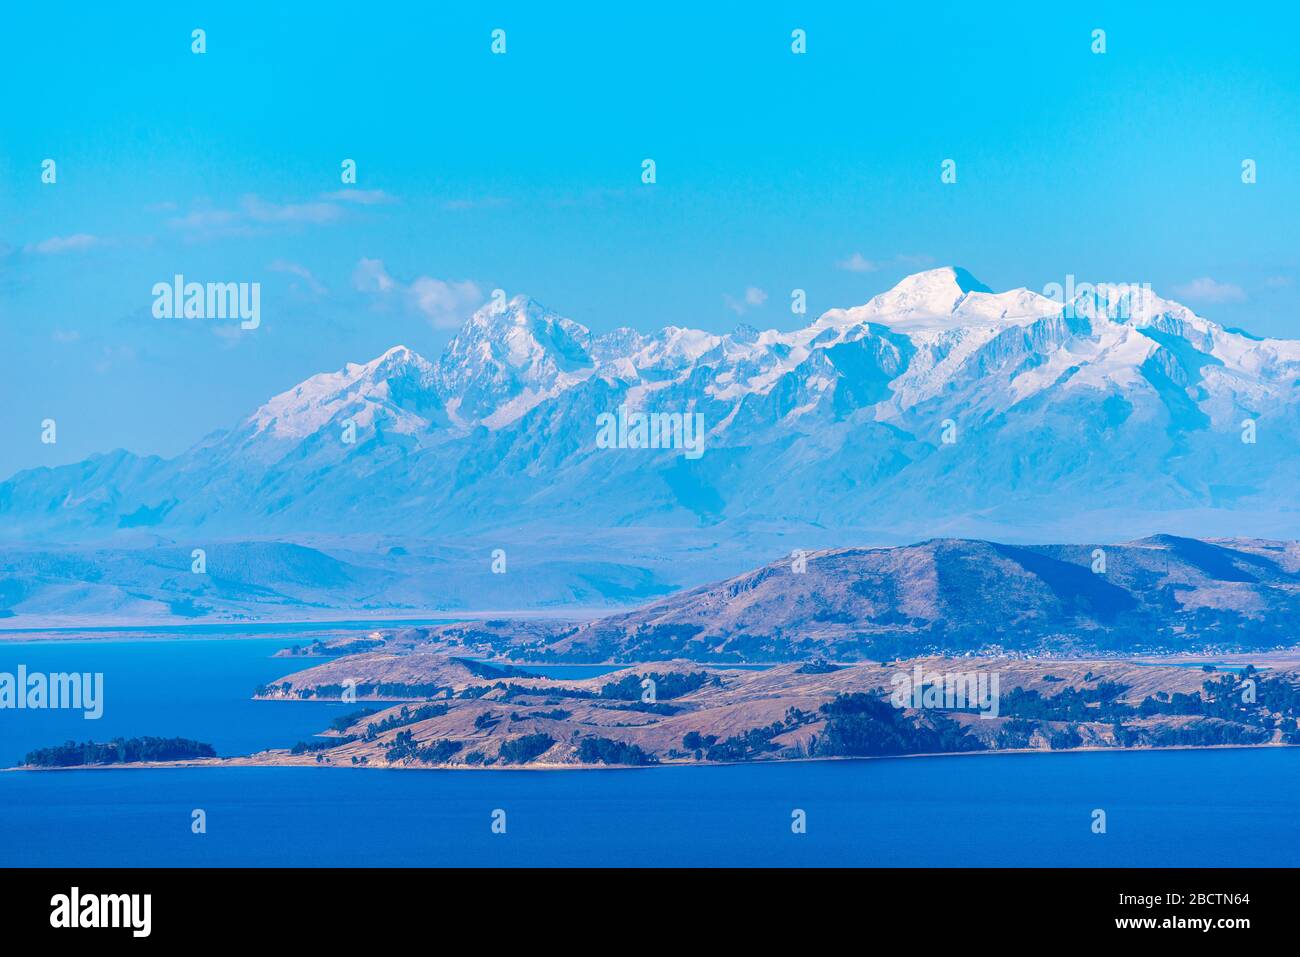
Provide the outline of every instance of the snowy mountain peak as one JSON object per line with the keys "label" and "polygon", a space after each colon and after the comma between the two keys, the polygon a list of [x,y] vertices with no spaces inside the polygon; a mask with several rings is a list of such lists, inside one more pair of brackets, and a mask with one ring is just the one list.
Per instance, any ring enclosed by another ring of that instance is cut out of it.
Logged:
{"label": "snowy mountain peak", "polygon": [[434,365],[418,353],[404,345],[397,345],[387,350],[379,356],[359,367],[360,371],[358,378],[365,378],[377,382],[413,371],[418,375],[425,375],[432,371]]}
{"label": "snowy mountain peak", "polygon": [[469,325],[497,324],[506,323],[514,325],[524,325],[532,321],[544,321],[549,317],[556,316],[540,302],[526,294],[519,294],[509,299],[494,298],[476,311],[469,321]]}
{"label": "snowy mountain peak", "polygon": [[[1180,388],[1194,386],[1205,374],[1226,382],[1221,373],[1200,371],[1218,364],[1273,376],[1291,357],[1284,344],[1259,347],[1140,285],[1081,284],[1051,298],[1022,287],[996,293],[963,268],[948,266],[911,275],[861,306],[829,311],[804,330],[763,332],[743,323],[726,336],[674,325],[645,334],[624,327],[598,336],[526,295],[495,299],[474,313],[434,364],[398,344],[370,362],[313,377],[261,407],[252,419],[276,436],[303,438],[331,422],[343,410],[368,415],[365,402],[380,403],[399,419],[407,411],[420,419],[401,422],[400,431],[427,431],[437,425],[500,430],[597,375],[607,383],[689,405],[688,381],[704,382],[704,394],[723,405],[716,414],[723,430],[748,419],[734,414],[747,396],[800,395],[789,421],[811,414],[837,416],[860,403],[872,405],[876,421],[903,421],[912,409],[969,384],[966,410],[997,414],[1036,396],[1088,390],[1132,392],[1157,368]],[[878,381],[868,389],[856,382],[869,368]],[[1215,412],[1216,421],[1235,413],[1235,399]]]}
{"label": "snowy mountain peak", "polygon": [[896,292],[915,290],[955,290],[959,295],[974,292],[992,292],[992,290],[964,268],[959,266],[943,266],[909,275],[895,285],[891,291]]}
{"label": "snowy mountain peak", "polygon": [[[807,328],[786,333],[740,324],[727,336],[673,325],[645,334],[624,327],[598,336],[526,295],[494,300],[477,311],[452,340],[435,365],[400,344],[370,362],[312,378],[264,406],[254,417],[277,435],[305,436],[347,404],[336,397],[372,397],[420,415],[425,423],[500,430],[597,375],[608,383],[622,383],[636,395],[684,382],[702,371],[709,399],[728,404],[717,416],[725,429],[737,422],[731,404],[770,393],[779,386],[800,393],[796,417],[864,401],[852,379],[864,373],[851,356],[862,355],[877,368],[882,383],[871,392],[877,421],[897,421],[915,407],[952,390],[953,382],[983,383],[972,394],[970,408],[997,413],[1060,385],[1056,391],[1142,388],[1143,365],[1154,356],[1173,381],[1191,385],[1207,362],[1273,368],[1275,348],[1248,359],[1255,346],[1144,287],[1109,284],[1071,286],[1064,296],[1049,297],[1022,287],[996,293],[963,268],[948,266],[911,275],[861,306],[829,311]],[[1175,340],[1185,341],[1193,353],[1177,353]],[[1006,366],[1013,356],[1028,364]]]}
{"label": "snowy mountain peak", "polygon": [[405,361],[411,357],[418,357],[418,354],[405,345],[399,344],[388,349],[377,358],[377,360],[385,360],[392,359],[401,361]]}
{"label": "snowy mountain peak", "polygon": [[872,298],[865,305],[843,309],[832,309],[821,316],[811,329],[819,333],[828,327],[845,329],[870,322],[909,332],[946,332],[971,326],[984,326],[1020,320],[1033,320],[1061,312],[1062,304],[1024,288],[996,293],[963,268],[950,266],[925,271],[906,277],[891,289]]}
{"label": "snowy mountain peak", "polygon": [[1149,285],[1101,283],[1078,291],[1069,306],[1073,314],[1093,319],[1115,321],[1140,327],[1150,325],[1161,317],[1168,317],[1175,321],[1196,324],[1203,330],[1210,325],[1185,306],[1175,301],[1165,299],[1155,294]]}
{"label": "snowy mountain peak", "polygon": [[449,343],[444,353],[443,365],[451,358],[463,356],[468,352],[476,352],[486,359],[491,352],[498,359],[512,365],[525,365],[535,354],[537,348],[570,351],[573,343],[585,349],[591,337],[590,330],[581,324],[560,315],[529,296],[520,294],[508,300],[493,300],[476,311]]}
{"label": "snowy mountain peak", "polygon": [[867,308],[881,314],[916,315],[945,315],[953,312],[966,296],[972,293],[992,293],[991,289],[979,281],[965,269],[958,267],[942,267],[910,275],[903,279],[890,290],[875,297],[867,304]]}
{"label": "snowy mountain peak", "polygon": [[555,313],[527,295],[519,295],[507,301],[495,301],[479,309],[448,344],[437,366],[437,381],[442,394],[452,397],[447,405],[454,421],[465,426],[480,423],[494,429],[517,419],[541,401],[591,374],[596,366],[589,350],[593,339],[587,327]]}
{"label": "snowy mountain peak", "polygon": [[299,440],[315,434],[335,420],[348,416],[359,423],[370,424],[376,421],[375,409],[385,410],[378,418],[396,421],[396,431],[411,432],[427,428],[441,413],[441,404],[433,388],[433,364],[403,344],[391,348],[367,363],[347,363],[341,370],[314,375],[290,389],[273,397],[255,411],[246,422],[254,435],[265,433],[282,440]]}

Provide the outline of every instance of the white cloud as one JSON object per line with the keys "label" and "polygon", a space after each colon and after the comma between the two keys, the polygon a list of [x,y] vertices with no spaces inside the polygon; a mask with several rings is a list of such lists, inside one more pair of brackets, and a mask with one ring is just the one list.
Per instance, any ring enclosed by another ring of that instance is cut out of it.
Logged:
{"label": "white cloud", "polygon": [[867,259],[859,252],[855,251],[849,257],[836,263],[838,269],[860,273],[878,271],[881,267],[879,263]]}
{"label": "white cloud", "polygon": [[104,241],[99,237],[90,234],[80,233],[64,237],[56,236],[25,247],[25,251],[45,255],[58,254],[71,251],[79,251],[102,245]]}
{"label": "white cloud", "polygon": [[272,271],[284,273],[296,276],[301,279],[312,293],[319,296],[325,294],[327,290],[323,283],[319,282],[311,271],[301,264],[281,259],[278,259],[269,264],[268,268]]}
{"label": "white cloud", "polygon": [[212,334],[219,340],[222,347],[227,350],[236,348],[248,339],[237,323],[218,323],[209,324]]}
{"label": "white cloud", "polygon": [[1289,288],[1294,285],[1294,281],[1293,277],[1285,275],[1277,275],[1268,277],[1265,281],[1265,284],[1268,288],[1277,289]]}
{"label": "white cloud", "polygon": [[136,352],[133,347],[126,345],[107,346],[101,347],[100,357],[94,364],[95,371],[100,374],[105,374],[112,370],[116,367],[134,362],[136,358]]}
{"label": "white cloud", "polygon": [[435,328],[457,328],[463,321],[465,313],[472,312],[473,308],[482,302],[483,296],[476,284],[467,280],[447,282],[422,275],[411,283],[407,291],[415,306],[431,323]]}
{"label": "white cloud", "polygon": [[251,236],[265,231],[265,227],[284,226],[319,225],[336,222],[344,216],[345,210],[339,203],[320,200],[298,203],[277,203],[265,200],[254,194],[246,194],[240,198],[236,208],[212,208],[204,206],[168,219],[171,226],[184,232],[188,240]]}
{"label": "white cloud", "polygon": [[395,287],[395,282],[388,274],[382,261],[363,257],[358,263],[353,275],[354,286],[358,291],[374,293],[387,293]]}
{"label": "white cloud", "polygon": [[322,198],[329,201],[355,204],[360,205],[377,205],[390,204],[396,202],[396,198],[380,189],[373,190],[343,189],[324,194]]}
{"label": "white cloud", "polygon": [[855,251],[846,258],[835,263],[836,268],[846,271],[858,273],[875,272],[893,265],[914,269],[925,268],[933,264],[933,258],[924,254],[898,254],[891,260],[871,260],[866,258],[859,251]]}
{"label": "white cloud", "polygon": [[171,226],[185,233],[189,238],[248,235],[253,231],[242,223],[240,215],[233,210],[213,209],[199,209],[171,218],[168,222]]}
{"label": "white cloud", "polygon": [[353,278],[354,287],[361,292],[381,297],[419,315],[437,329],[458,328],[464,320],[483,300],[483,294],[477,284],[469,280],[443,280],[428,276],[420,276],[405,284],[389,274],[382,260],[362,258],[354,271]]}
{"label": "white cloud", "polygon": [[746,288],[741,298],[737,299],[728,294],[723,295],[724,305],[737,315],[742,315],[750,309],[761,306],[768,300],[768,294],[762,288],[751,286]]}
{"label": "white cloud", "polygon": [[1209,277],[1201,277],[1174,288],[1174,292],[1181,298],[1209,303],[1224,303],[1244,301],[1247,297],[1243,289],[1233,283],[1221,283]]}
{"label": "white cloud", "polygon": [[261,223],[309,223],[316,224],[334,221],[342,215],[342,209],[335,204],[326,202],[313,202],[292,204],[278,204],[265,201],[252,194],[241,197],[240,205],[243,212],[249,219]]}

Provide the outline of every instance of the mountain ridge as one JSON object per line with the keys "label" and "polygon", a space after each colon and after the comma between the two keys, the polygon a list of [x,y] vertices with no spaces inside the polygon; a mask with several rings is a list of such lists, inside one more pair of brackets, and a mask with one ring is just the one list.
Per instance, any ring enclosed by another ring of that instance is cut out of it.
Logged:
{"label": "mountain ridge", "polygon": [[680,591],[636,608],[581,622],[552,622],[546,635],[535,622],[526,635],[510,621],[437,626],[416,631],[436,647],[523,660],[639,661],[680,658],[696,661],[747,663],[825,659],[834,661],[883,660],[929,655],[1125,656],[1135,654],[1214,654],[1294,648],[1300,640],[1292,628],[1300,609],[1300,543],[1242,539],[1211,541],[1164,535],[1120,544],[1018,546],[989,541],[941,538],[899,547],[843,547],[793,555],[729,578]]}
{"label": "mountain ridge", "polygon": [[[1019,544],[944,537],[901,546],[870,545],[801,550],[734,572],[735,556],[715,564],[693,564],[669,547],[648,563],[620,551],[589,547],[585,555],[559,554],[546,542],[512,552],[508,574],[494,574],[475,547],[431,542],[408,548],[345,540],[308,546],[270,541],[215,544],[206,549],[204,575],[191,574],[191,550],[171,542],[131,549],[0,548],[0,629],[44,629],[92,624],[143,625],[470,616],[473,622],[430,628],[423,639],[460,647],[459,654],[580,661],[645,660],[677,657],[734,662],[830,658],[851,660],[927,654],[1211,654],[1295,647],[1294,621],[1300,619],[1300,542],[1244,538],[1200,539],[1161,534],[1116,544]],[[389,637],[401,646],[414,640],[401,632]],[[586,620],[572,620],[575,608],[586,608]],[[527,617],[546,610],[549,623]]]}
{"label": "mountain ridge", "polygon": [[[624,327],[600,335],[524,296],[484,306],[465,324],[436,361],[397,345],[372,360],[310,377],[172,459],[116,452],[52,469],[23,470],[0,484],[0,540],[94,541],[142,528],[184,538],[193,533],[229,540],[342,533],[475,534],[532,525],[576,537],[591,528],[725,528],[744,538],[754,526],[870,530],[905,539],[942,531],[1016,538],[1082,536],[1096,528],[1126,536],[1175,525],[1180,531],[1300,534],[1292,453],[1300,436],[1300,342],[1234,333],[1146,290],[1099,284],[1065,304],[1022,288],[996,294],[962,269],[947,267],[915,274],[860,306],[829,311],[792,333],[743,327],[723,336],[671,325],[648,335]],[[596,417],[619,407],[704,414],[708,441],[700,462],[685,461],[677,450],[597,450]],[[1247,418],[1259,429],[1256,445],[1240,441]]]}

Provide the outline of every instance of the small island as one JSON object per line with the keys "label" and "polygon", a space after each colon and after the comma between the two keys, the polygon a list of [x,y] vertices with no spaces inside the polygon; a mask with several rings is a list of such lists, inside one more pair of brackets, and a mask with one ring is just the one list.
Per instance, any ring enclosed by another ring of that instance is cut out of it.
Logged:
{"label": "small island", "polygon": [[209,744],[179,737],[169,738],[144,736],[129,738],[116,738],[104,743],[89,741],[78,743],[70,740],[62,744],[39,749],[28,753],[24,760],[24,766],[40,768],[62,768],[168,762],[216,758],[215,749]]}

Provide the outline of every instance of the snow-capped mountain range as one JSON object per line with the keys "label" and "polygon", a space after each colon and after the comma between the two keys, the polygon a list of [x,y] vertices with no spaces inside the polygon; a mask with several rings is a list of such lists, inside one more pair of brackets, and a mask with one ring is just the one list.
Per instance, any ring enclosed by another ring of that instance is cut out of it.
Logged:
{"label": "snow-capped mountain range", "polygon": [[[8,540],[82,542],[142,529],[179,541],[195,533],[228,540],[369,534],[434,538],[525,528],[577,549],[611,529],[691,529],[690,542],[740,541],[762,529],[859,530],[894,541],[955,534],[996,534],[1005,540],[1131,538],[1158,531],[1283,537],[1297,534],[1300,343],[1228,330],[1172,301],[1129,287],[1099,286],[1065,304],[1022,288],[996,294],[960,268],[917,273],[859,307],[832,310],[792,333],[740,327],[725,336],[673,326],[648,334],[625,328],[599,335],[524,296],[491,304],[475,313],[434,362],[400,345],[365,363],[314,376],[265,402],[230,430],[209,436],[173,460],[113,451],[76,464],[21,472],[0,484],[0,536]],[[704,413],[706,454],[692,462],[675,449],[597,448],[597,415],[627,410]]]}

